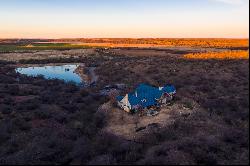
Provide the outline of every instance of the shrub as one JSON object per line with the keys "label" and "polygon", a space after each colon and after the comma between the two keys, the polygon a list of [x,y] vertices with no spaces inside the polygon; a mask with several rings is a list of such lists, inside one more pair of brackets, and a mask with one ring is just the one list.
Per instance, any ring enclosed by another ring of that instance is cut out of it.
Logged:
{"label": "shrub", "polygon": [[94,118],[94,123],[97,128],[104,128],[107,123],[107,115],[105,111],[99,111],[95,113]]}
{"label": "shrub", "polygon": [[16,118],[13,123],[21,130],[23,131],[27,131],[27,130],[31,129],[31,125],[26,121],[25,120],[20,118]]}
{"label": "shrub", "polygon": [[80,95],[83,97],[85,97],[89,95],[89,92],[87,90],[83,89],[80,90]]}
{"label": "shrub", "polygon": [[0,105],[0,113],[5,114],[10,114],[12,111],[11,107],[8,105],[2,105],[4,104]]}

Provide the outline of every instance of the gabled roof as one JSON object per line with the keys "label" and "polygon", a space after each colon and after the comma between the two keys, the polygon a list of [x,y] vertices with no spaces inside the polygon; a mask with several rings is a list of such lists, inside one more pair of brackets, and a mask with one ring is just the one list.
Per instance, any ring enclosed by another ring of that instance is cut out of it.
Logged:
{"label": "gabled roof", "polygon": [[160,98],[162,94],[162,92],[160,92],[158,88],[145,84],[140,84],[133,93],[129,94],[129,101],[133,100],[134,101],[130,104],[133,106],[138,104],[144,107],[152,106],[153,105],[157,104],[156,99]]}
{"label": "gabled roof", "polygon": [[163,87],[163,91],[170,94],[175,93],[176,93],[176,88],[172,85],[167,85]]}
{"label": "gabled roof", "polygon": [[121,101],[124,97],[122,96],[118,96],[116,97],[117,101]]}
{"label": "gabled roof", "polygon": [[[175,89],[174,86],[170,85],[160,88],[151,86],[146,84],[140,84],[135,90],[135,91],[128,94],[128,100],[132,107],[138,105],[144,107],[152,106],[156,104],[157,104],[157,99],[158,99],[165,93],[175,93]],[[120,101],[124,98],[119,96],[117,98],[118,101]]]}

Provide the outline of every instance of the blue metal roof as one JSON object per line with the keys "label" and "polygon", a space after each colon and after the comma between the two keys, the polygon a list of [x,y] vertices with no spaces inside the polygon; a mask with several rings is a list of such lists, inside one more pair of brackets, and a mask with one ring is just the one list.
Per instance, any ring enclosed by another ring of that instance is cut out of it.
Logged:
{"label": "blue metal roof", "polygon": [[164,92],[169,93],[175,93],[176,92],[176,88],[172,85],[166,85],[163,89]]}
{"label": "blue metal roof", "polygon": [[[159,99],[164,93],[175,93],[176,90],[174,86],[172,85],[166,85],[166,86],[161,88],[155,87],[145,84],[140,84],[136,89],[134,92],[128,94],[128,99],[132,107],[138,106],[142,106],[144,108],[150,106],[156,105],[157,104],[157,100],[155,99]],[[118,101],[121,101],[123,97],[119,96],[117,98]]]}
{"label": "blue metal roof", "polygon": [[118,101],[120,101],[125,97],[121,96],[117,96],[116,99]]}
{"label": "blue metal roof", "polygon": [[139,105],[143,107],[146,107],[151,106],[157,104],[157,103],[156,99],[160,98],[162,94],[163,93],[158,90],[160,89],[146,84],[140,84],[132,94],[131,93],[132,98],[129,98],[129,101],[133,100],[134,101],[130,104],[133,106],[134,105]]}

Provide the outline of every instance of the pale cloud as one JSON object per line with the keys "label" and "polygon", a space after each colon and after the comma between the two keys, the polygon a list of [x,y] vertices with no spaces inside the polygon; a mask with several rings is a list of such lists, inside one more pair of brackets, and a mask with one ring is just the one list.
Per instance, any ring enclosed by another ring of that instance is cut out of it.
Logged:
{"label": "pale cloud", "polygon": [[215,1],[220,2],[228,4],[237,5],[241,5],[249,2],[249,0],[212,0]]}

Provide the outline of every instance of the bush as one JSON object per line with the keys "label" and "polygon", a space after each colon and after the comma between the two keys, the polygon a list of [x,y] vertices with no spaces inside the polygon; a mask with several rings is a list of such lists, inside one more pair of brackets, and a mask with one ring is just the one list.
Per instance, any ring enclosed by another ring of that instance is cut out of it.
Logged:
{"label": "bush", "polygon": [[94,118],[94,123],[97,128],[104,128],[106,126],[107,122],[107,115],[105,111],[99,111],[95,113]]}
{"label": "bush", "polygon": [[83,89],[80,90],[80,95],[83,97],[85,97],[89,95],[89,92],[87,90]]}
{"label": "bush", "polygon": [[19,86],[17,85],[8,85],[8,89],[10,94],[13,95],[18,95],[19,93]]}
{"label": "bush", "polygon": [[12,111],[11,107],[8,105],[2,105],[4,104],[0,105],[0,113],[5,114],[10,114]]}
{"label": "bush", "polygon": [[31,125],[26,121],[25,120],[20,118],[18,118],[14,119],[14,122],[13,122],[20,130],[25,131],[30,130],[31,129]]}

